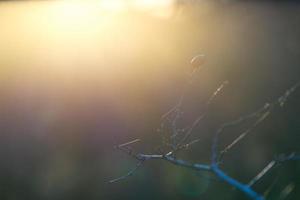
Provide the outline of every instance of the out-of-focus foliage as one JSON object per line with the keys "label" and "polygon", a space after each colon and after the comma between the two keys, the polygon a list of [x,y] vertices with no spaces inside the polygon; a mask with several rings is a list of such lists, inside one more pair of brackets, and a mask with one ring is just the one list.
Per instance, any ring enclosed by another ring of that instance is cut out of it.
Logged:
{"label": "out-of-focus foliage", "polygon": [[[168,17],[159,17],[141,12],[102,16],[92,9],[95,15],[84,19],[75,13],[65,15],[68,20],[62,19],[52,7],[54,2],[0,2],[0,199],[6,200],[19,199],[108,199],[245,199],[244,195],[216,180],[206,173],[197,173],[161,162],[151,162],[126,181],[114,184],[107,184],[110,179],[128,171],[134,165],[134,161],[113,149],[114,145],[135,138],[143,139],[136,147],[143,152],[150,152],[159,145],[160,137],[156,130],[160,122],[160,115],[173,106],[185,81],[186,74],[190,69],[190,59],[195,55],[203,52],[206,56],[205,68],[197,76],[188,92],[183,123],[187,123],[202,111],[202,106],[209,96],[222,81],[229,80],[230,84],[214,102],[209,117],[205,123],[198,127],[195,134],[201,141],[180,157],[199,162],[209,162],[211,139],[218,124],[254,110],[266,102],[275,99],[299,79],[300,67],[300,5],[294,2],[284,3],[237,1],[219,1],[200,3],[192,6],[178,5]],[[227,173],[245,182],[254,177],[276,154],[300,151],[299,92],[295,92],[284,107],[275,111],[271,117],[238,145],[225,157]],[[270,199],[286,199],[295,200],[300,198],[300,163],[292,162],[274,170],[254,187],[260,193],[268,192]],[[222,136],[220,146],[225,145],[239,134],[243,127],[237,127]]]}

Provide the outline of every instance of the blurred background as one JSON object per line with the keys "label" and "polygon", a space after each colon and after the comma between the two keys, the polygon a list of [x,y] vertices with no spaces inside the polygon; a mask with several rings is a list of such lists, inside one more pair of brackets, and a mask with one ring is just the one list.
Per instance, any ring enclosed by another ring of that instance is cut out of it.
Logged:
{"label": "blurred background", "polygon": [[[225,79],[230,83],[213,103],[207,119],[195,131],[194,136],[202,141],[178,156],[196,162],[209,163],[212,136],[220,123],[231,120],[250,112],[280,96],[300,79],[300,5],[297,1],[189,0],[94,0],[88,1],[0,1],[0,200],[71,199],[105,200],[122,199],[208,199],[247,199],[244,195],[205,172],[195,172],[159,161],[149,162],[132,177],[116,184],[108,184],[109,180],[122,175],[135,166],[135,161],[114,149],[114,145],[139,138],[143,141],[133,146],[143,153],[153,153],[162,140],[157,130],[160,124],[160,116],[175,104],[187,79],[187,73],[191,70],[190,59],[197,54],[206,54],[206,62],[188,90],[181,125],[188,124],[203,111],[204,102]],[[246,183],[265,167],[276,155],[283,153],[300,152],[300,91],[296,91],[283,108],[276,109],[272,115],[226,155],[222,168],[232,176]],[[267,195],[268,199],[286,199],[295,200],[300,198],[300,162],[291,162],[273,169],[254,187],[256,191]],[[221,138],[220,147],[225,146],[247,128],[246,124],[229,130]]]}

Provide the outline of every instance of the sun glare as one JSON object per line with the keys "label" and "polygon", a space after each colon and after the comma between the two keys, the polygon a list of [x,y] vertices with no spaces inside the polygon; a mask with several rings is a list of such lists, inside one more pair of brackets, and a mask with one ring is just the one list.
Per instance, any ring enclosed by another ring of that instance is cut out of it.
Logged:
{"label": "sun glare", "polygon": [[[131,57],[140,49],[145,48],[144,43],[150,40],[156,32],[150,28],[160,23],[155,18],[165,19],[170,13],[173,4],[173,0],[63,0],[61,1],[31,1],[24,3],[18,3],[8,2],[1,7],[0,17],[10,19],[0,21],[0,27],[4,27],[1,32],[2,36],[0,40],[1,45],[0,50],[7,56],[1,56],[8,63],[14,63],[15,66],[22,66],[18,62],[22,61],[25,56],[27,65],[34,69],[38,69],[43,68],[54,73],[65,74],[72,72],[79,72],[85,70],[82,66],[88,66],[93,69],[101,70],[111,72],[115,69],[106,64],[104,60],[108,60],[109,55],[115,55],[121,49],[129,49],[133,52],[127,51],[118,56]],[[152,25],[143,23],[143,19],[147,19]],[[138,38],[150,38],[146,41],[142,41]],[[17,12],[9,12],[13,8]],[[16,59],[19,55],[22,59]]]}
{"label": "sun glare", "polygon": [[85,15],[87,10],[86,8],[91,6],[96,9],[100,12],[110,13],[111,14],[120,13],[131,10],[132,11],[136,11],[147,12],[151,14],[160,13],[164,12],[169,13],[174,3],[174,0],[92,0],[88,1],[88,0],[84,1],[76,0],[78,1],[70,0],[62,1],[64,12],[66,16],[75,16]]}
{"label": "sun glare", "polygon": [[128,8],[126,4],[126,1],[120,0],[103,0],[98,4],[100,4],[100,8],[105,11],[110,12],[120,12],[124,11]]}
{"label": "sun glare", "polygon": [[171,16],[172,12],[173,4],[173,0],[84,0],[66,0],[62,1],[50,3],[44,14],[43,12],[44,17],[46,15],[51,16],[51,23],[64,29],[73,29],[80,30],[93,28],[87,26],[95,26],[95,23],[99,24],[100,23],[111,24],[120,19],[120,21],[124,17],[129,16],[133,13],[137,12],[141,13],[155,17],[163,18],[167,18]]}
{"label": "sun glare", "polygon": [[172,6],[174,2],[172,1],[174,0],[132,0],[132,5],[133,5],[138,9],[146,10],[153,9],[157,9],[168,8]]}

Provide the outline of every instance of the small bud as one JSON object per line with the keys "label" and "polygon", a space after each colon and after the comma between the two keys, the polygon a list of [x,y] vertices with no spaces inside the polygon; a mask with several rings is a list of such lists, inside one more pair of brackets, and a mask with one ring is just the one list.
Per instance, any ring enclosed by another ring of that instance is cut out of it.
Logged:
{"label": "small bud", "polygon": [[196,70],[200,68],[200,66],[204,64],[206,59],[205,55],[204,54],[200,54],[195,56],[191,59],[191,60],[190,62],[192,66],[193,70]]}

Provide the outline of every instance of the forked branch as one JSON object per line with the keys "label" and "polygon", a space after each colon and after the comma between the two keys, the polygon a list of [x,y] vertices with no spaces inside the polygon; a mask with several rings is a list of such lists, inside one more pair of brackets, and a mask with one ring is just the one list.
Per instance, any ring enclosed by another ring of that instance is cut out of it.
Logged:
{"label": "forked branch", "polygon": [[[213,100],[220,92],[229,81],[224,81],[207,101],[203,113],[188,127],[183,130],[177,127],[177,121],[180,117],[181,113],[181,106],[183,102],[185,92],[184,91],[177,104],[162,116],[161,131],[166,131],[166,125],[168,124],[171,128],[171,134],[169,134],[168,143],[163,143],[166,147],[171,148],[170,151],[158,154],[144,154],[135,152],[131,147],[132,144],[141,141],[138,139],[116,146],[116,148],[136,159],[137,163],[135,167],[126,174],[118,178],[111,180],[110,183],[114,183],[125,179],[132,175],[146,162],[152,160],[162,160],[175,165],[198,171],[209,171],[219,179],[232,186],[242,192],[250,198],[256,200],[264,200],[263,196],[253,190],[252,186],[256,183],[275,166],[288,161],[293,161],[300,160],[300,155],[296,153],[278,155],[251,180],[247,183],[243,183],[230,176],[220,168],[220,164],[223,160],[224,155],[249,134],[268,117],[269,117],[275,107],[279,106],[282,107],[286,102],[289,96],[300,86],[300,82],[297,83],[289,89],[281,96],[273,102],[267,103],[255,111],[247,115],[240,117],[237,119],[223,124],[219,127],[214,135],[211,148],[211,159],[210,163],[192,163],[188,161],[177,158],[176,153],[181,150],[189,148],[193,144],[197,143],[201,139],[190,140],[190,137],[199,123],[204,119]],[[249,127],[244,131],[228,145],[223,150],[219,151],[218,146],[220,136],[227,128],[236,126],[251,120],[252,122]]]}

